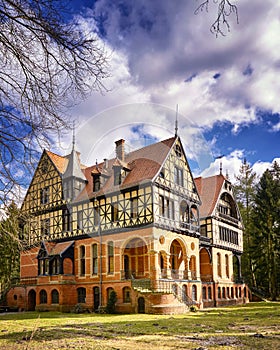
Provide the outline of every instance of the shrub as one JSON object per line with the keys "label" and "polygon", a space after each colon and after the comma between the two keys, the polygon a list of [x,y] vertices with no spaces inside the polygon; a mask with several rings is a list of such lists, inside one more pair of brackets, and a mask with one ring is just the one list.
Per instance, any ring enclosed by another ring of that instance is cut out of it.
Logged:
{"label": "shrub", "polygon": [[114,290],[110,292],[109,298],[105,309],[106,313],[110,314],[114,314],[115,312],[115,305],[117,301],[117,295],[115,291]]}

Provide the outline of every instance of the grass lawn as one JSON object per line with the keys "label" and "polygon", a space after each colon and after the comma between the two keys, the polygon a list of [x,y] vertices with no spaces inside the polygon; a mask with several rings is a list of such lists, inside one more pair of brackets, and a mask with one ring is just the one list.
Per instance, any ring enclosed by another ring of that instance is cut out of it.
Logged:
{"label": "grass lawn", "polygon": [[109,349],[114,350],[121,349],[146,350],[155,349],[159,350],[172,349],[268,349],[272,350],[280,349],[280,303],[250,303],[245,306],[210,309],[179,315],[151,315],[143,314],[121,315],[71,314],[48,312],[41,313],[31,312],[4,314],[0,314],[0,349]]}

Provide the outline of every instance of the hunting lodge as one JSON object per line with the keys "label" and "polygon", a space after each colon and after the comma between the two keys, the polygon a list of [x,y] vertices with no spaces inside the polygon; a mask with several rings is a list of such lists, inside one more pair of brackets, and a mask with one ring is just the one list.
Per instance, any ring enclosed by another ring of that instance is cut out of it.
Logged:
{"label": "hunting lodge", "polygon": [[61,156],[45,150],[40,159],[22,206],[27,218],[23,228],[28,247],[21,252],[20,282],[8,291],[7,300],[9,305],[24,310],[50,310],[71,311],[77,305],[94,312],[102,310],[107,304],[110,294],[114,290],[117,296],[116,311],[123,313],[143,313],[166,314],[186,312],[192,304],[199,308],[246,303],[249,299],[249,290],[242,280],[240,268],[243,242],[243,226],[230,182],[222,173],[208,178],[193,178],[180,138],[176,136],[128,153],[123,139],[115,142],[116,156],[93,166],[83,166],[74,144],[70,155]]}

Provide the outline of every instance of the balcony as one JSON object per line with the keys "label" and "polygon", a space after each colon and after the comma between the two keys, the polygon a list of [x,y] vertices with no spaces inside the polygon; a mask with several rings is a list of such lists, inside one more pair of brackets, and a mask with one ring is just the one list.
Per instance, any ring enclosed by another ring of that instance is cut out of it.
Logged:
{"label": "balcony", "polygon": [[230,221],[235,224],[238,225],[239,221],[238,219],[231,216],[230,215],[219,212],[219,216],[224,219]]}
{"label": "balcony", "polygon": [[192,223],[184,222],[180,222],[180,227],[183,229],[190,231],[198,232],[198,234],[200,230],[199,229],[199,225]]}
{"label": "balcony", "polygon": [[185,270],[185,271],[174,269],[161,269],[159,278],[162,279],[182,280],[197,280],[197,275],[196,271],[189,271]]}

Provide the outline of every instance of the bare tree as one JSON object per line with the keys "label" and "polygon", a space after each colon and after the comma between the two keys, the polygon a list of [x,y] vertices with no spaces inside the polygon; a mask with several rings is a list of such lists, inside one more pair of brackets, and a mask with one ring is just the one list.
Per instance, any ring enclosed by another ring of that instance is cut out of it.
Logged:
{"label": "bare tree", "polygon": [[[233,1],[227,0],[212,0],[213,3],[216,4],[217,8],[217,15],[216,19],[213,23],[210,28],[210,31],[216,35],[216,37],[220,35],[225,36],[225,31],[229,32],[230,28],[229,17],[233,15],[235,16],[237,22],[237,24],[239,20],[238,17],[238,10],[236,5],[231,2]],[[203,1],[199,0],[200,4],[195,10],[195,14],[197,14],[204,11],[208,12],[211,0],[207,0]]]}
{"label": "bare tree", "polygon": [[68,107],[94,90],[104,91],[103,79],[107,76],[107,69],[108,57],[97,36],[91,30],[86,30],[79,18],[69,20],[70,16],[62,6],[60,0],[0,0],[0,204],[4,202],[16,184],[23,185],[26,179],[26,172],[31,166],[35,154],[53,135],[70,126],[69,119],[65,113]]}

